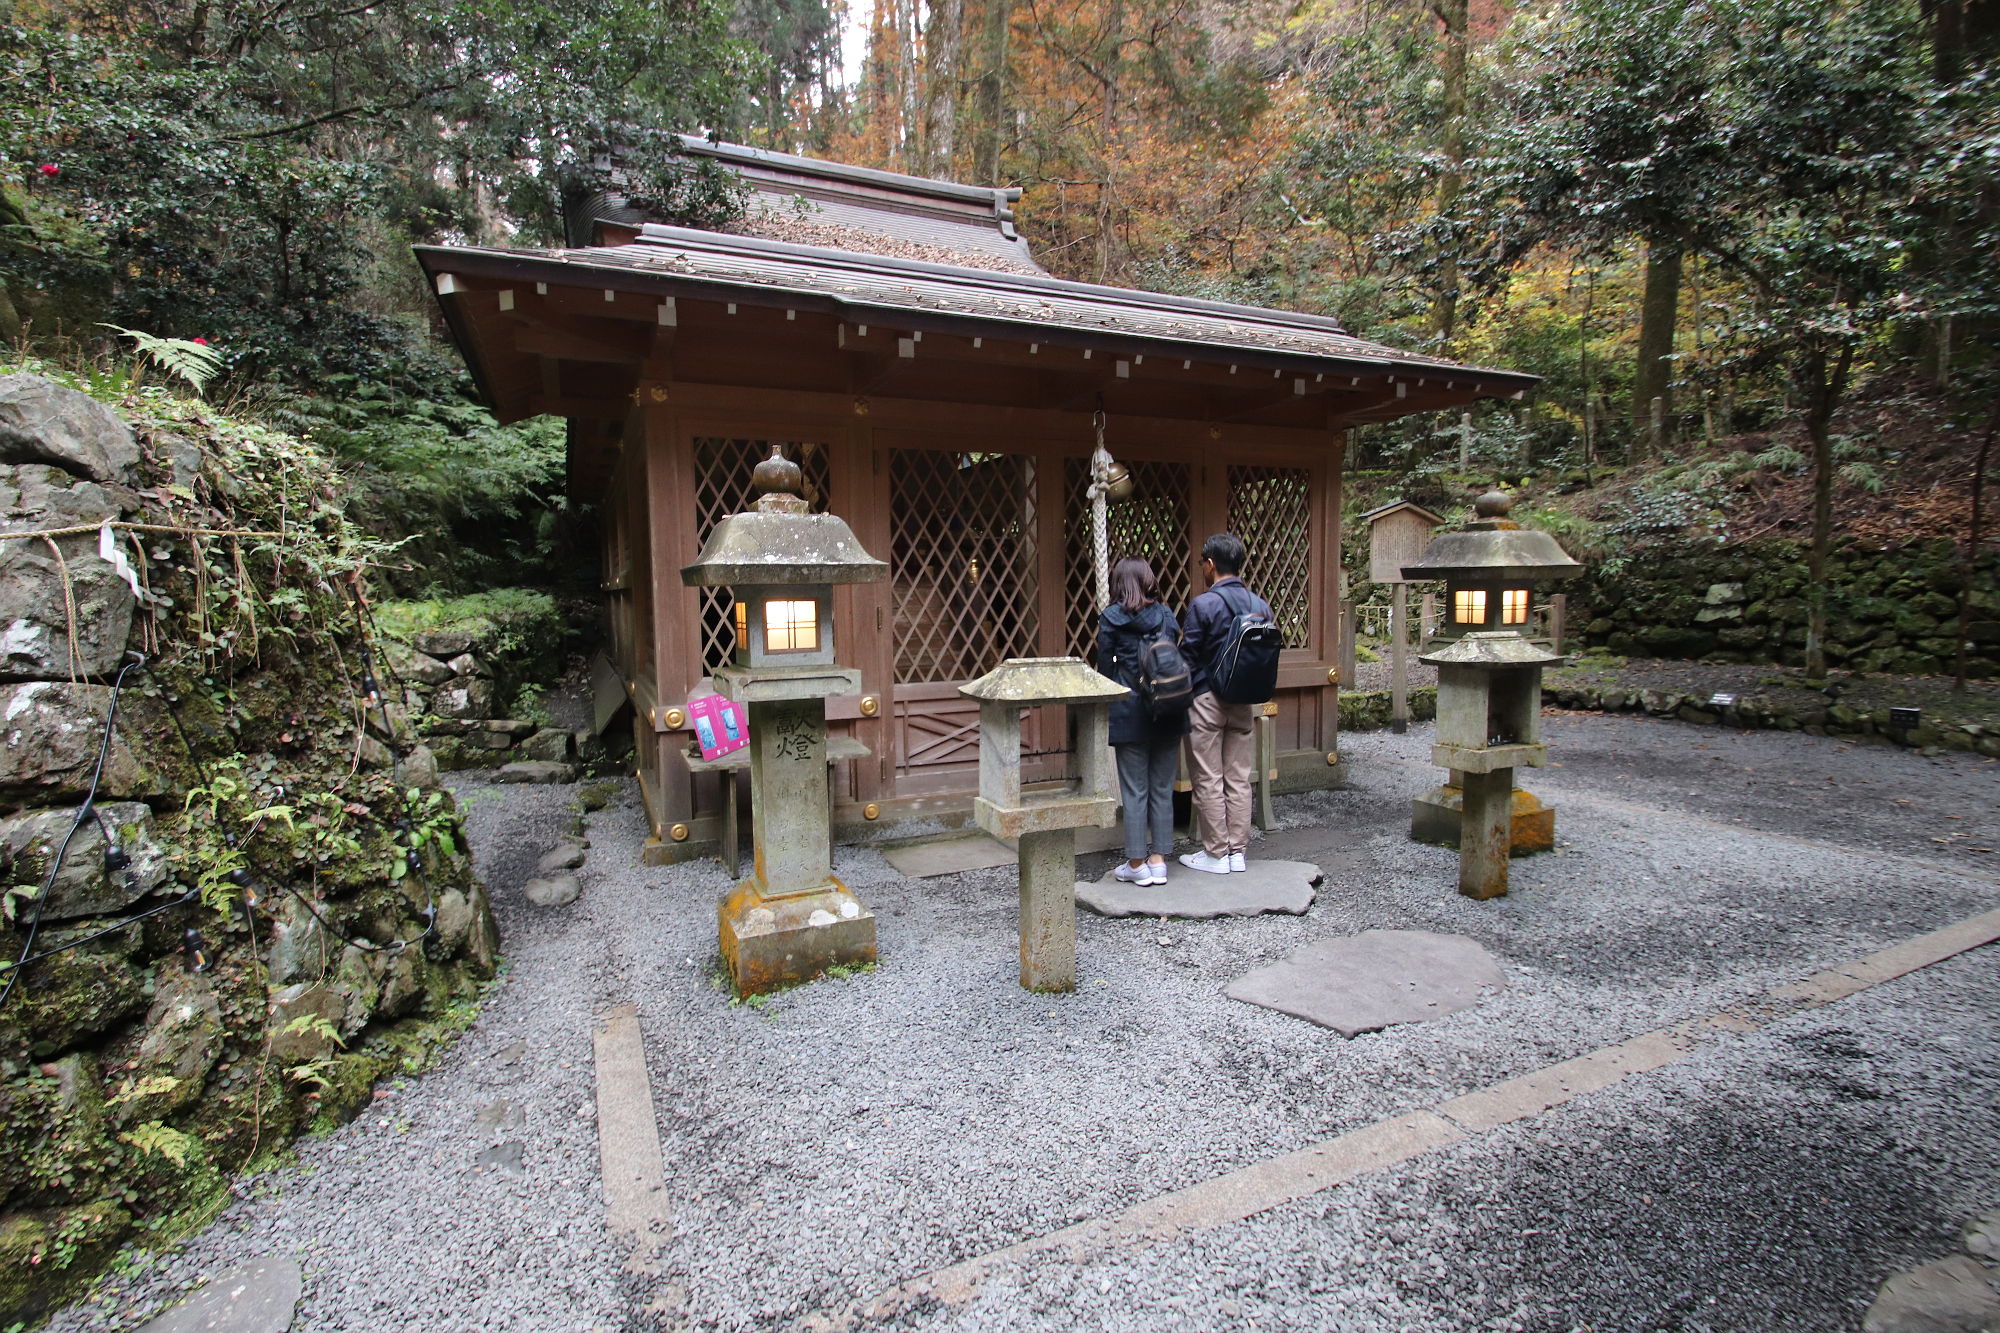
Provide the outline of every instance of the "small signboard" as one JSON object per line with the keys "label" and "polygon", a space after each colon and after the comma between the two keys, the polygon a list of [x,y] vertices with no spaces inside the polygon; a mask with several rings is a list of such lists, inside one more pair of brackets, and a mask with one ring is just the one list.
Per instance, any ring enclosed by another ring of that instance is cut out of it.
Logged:
{"label": "small signboard", "polygon": [[1369,579],[1377,583],[1403,583],[1402,567],[1415,563],[1429,543],[1433,530],[1444,521],[1442,516],[1407,501],[1396,501],[1360,515],[1369,529]]}
{"label": "small signboard", "polygon": [[742,748],[747,744],[747,723],[741,705],[717,695],[712,694],[690,699],[688,706],[689,716],[703,760],[713,760]]}

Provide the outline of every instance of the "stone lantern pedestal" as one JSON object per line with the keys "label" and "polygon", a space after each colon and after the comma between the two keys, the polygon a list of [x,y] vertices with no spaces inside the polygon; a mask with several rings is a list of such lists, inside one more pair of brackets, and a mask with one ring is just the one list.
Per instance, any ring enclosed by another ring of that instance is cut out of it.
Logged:
{"label": "stone lantern pedestal", "polygon": [[718,904],[718,946],[739,995],[758,994],[810,979],[834,966],[873,962],[876,956],[875,919],[831,870],[825,699],[860,690],[860,674],[836,665],[830,593],[834,584],[880,581],[888,569],[861,549],[844,520],[812,510],[801,496],[801,470],[775,449],[752,475],[759,497],[753,509],[725,518],[713,528],[699,558],[681,572],[689,586],[728,587],[736,603],[738,636],[734,663],[713,672],[717,693],[746,707],[753,810],[753,876],[725,894]]}
{"label": "stone lantern pedestal", "polygon": [[[974,822],[996,839],[1018,839],[1020,910],[1020,984],[1031,991],[1058,992],[1076,989],[1075,902],[1075,829],[1086,826],[1109,827],[1116,817],[1109,732],[1109,705],[1129,692],[1076,658],[1012,659],[959,691],[981,703],[980,791],[974,802]],[[1074,722],[1073,776],[1060,786],[1024,791],[1020,779],[1021,711],[1028,707],[1067,705]]]}
{"label": "stone lantern pedestal", "polygon": [[1493,491],[1475,502],[1475,518],[1461,530],[1436,535],[1418,558],[1402,567],[1404,577],[1442,579],[1446,585],[1447,620],[1419,660],[1438,667],[1437,728],[1432,761],[1450,770],[1446,783],[1412,802],[1412,838],[1460,847],[1460,891],[1477,899],[1506,893],[1509,855],[1553,848],[1554,811],[1514,784],[1517,768],[1543,766],[1547,753],[1539,735],[1542,668],[1565,660],[1528,637],[1534,613],[1533,588],[1540,583],[1577,576],[1583,569],[1547,534],[1523,528],[1509,518],[1511,499]]}
{"label": "stone lantern pedestal", "polygon": [[[1515,633],[1474,631],[1420,660],[1439,670],[1436,740],[1431,761],[1450,770],[1462,804],[1456,840],[1460,850],[1460,892],[1482,900],[1506,893],[1516,797],[1515,769],[1544,766],[1548,752],[1540,733],[1540,677],[1544,666],[1565,660]],[[1425,798],[1419,798],[1413,817],[1413,835],[1424,814]]]}

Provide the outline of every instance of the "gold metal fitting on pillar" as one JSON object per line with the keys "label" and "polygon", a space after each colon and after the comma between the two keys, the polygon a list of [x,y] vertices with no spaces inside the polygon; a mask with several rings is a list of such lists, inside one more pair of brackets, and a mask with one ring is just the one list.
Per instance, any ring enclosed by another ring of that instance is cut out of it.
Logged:
{"label": "gold metal fitting on pillar", "polygon": [[1337,752],[1328,752],[1326,755],[1326,761],[1329,766],[1337,765],[1340,761]]}
{"label": "gold metal fitting on pillar", "polygon": [[674,842],[686,841],[690,834],[689,826],[684,823],[675,823],[669,830],[669,835]]}
{"label": "gold metal fitting on pillar", "polygon": [[664,712],[664,721],[667,729],[680,729],[686,724],[686,715],[683,709],[676,707],[671,707]]}
{"label": "gold metal fitting on pillar", "polygon": [[1340,678],[1340,674],[1338,666],[1327,669],[1327,683],[1331,685],[1338,685]]}
{"label": "gold metal fitting on pillar", "polygon": [[864,805],[862,812],[865,819],[871,821],[878,819],[880,814],[880,808],[878,804],[872,802]]}
{"label": "gold metal fitting on pillar", "polygon": [[874,696],[863,696],[859,703],[859,711],[863,717],[876,717],[880,709],[880,700]]}

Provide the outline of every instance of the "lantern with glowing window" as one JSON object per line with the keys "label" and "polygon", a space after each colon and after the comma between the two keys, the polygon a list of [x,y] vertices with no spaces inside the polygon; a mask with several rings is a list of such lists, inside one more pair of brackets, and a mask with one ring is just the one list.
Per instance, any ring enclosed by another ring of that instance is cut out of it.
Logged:
{"label": "lantern with glowing window", "polygon": [[1446,622],[1419,660],[1438,667],[1437,728],[1432,760],[1451,771],[1446,784],[1413,801],[1412,838],[1460,847],[1461,892],[1480,899],[1506,893],[1508,857],[1553,847],[1554,810],[1515,786],[1515,769],[1544,765],[1547,751],[1540,737],[1541,675],[1544,667],[1565,660],[1529,638],[1534,584],[1579,575],[1583,569],[1546,533],[1525,529],[1510,519],[1511,499],[1496,490],[1478,498],[1474,519],[1461,530],[1437,535],[1403,576],[1446,582]]}
{"label": "lantern with glowing window", "polygon": [[748,713],[754,876],[725,894],[719,904],[720,950],[739,994],[759,993],[810,978],[835,965],[872,962],[876,953],[875,919],[832,871],[829,851],[826,698],[859,691],[860,672],[836,666],[831,602],[833,585],[883,580],[888,566],[867,554],[842,518],[812,511],[801,495],[802,473],[776,446],[752,474],[758,497],[751,509],[724,518],[712,530],[698,559],[681,572],[688,586],[729,588],[734,598],[737,639],[733,663],[713,672],[717,693],[744,705]]}

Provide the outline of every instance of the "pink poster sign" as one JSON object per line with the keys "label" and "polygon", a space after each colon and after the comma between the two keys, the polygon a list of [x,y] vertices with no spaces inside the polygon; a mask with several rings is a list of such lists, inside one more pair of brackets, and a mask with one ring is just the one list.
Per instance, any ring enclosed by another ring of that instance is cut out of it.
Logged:
{"label": "pink poster sign", "polygon": [[732,753],[747,744],[747,724],[742,706],[717,695],[707,695],[690,700],[688,708],[702,759],[711,760]]}

